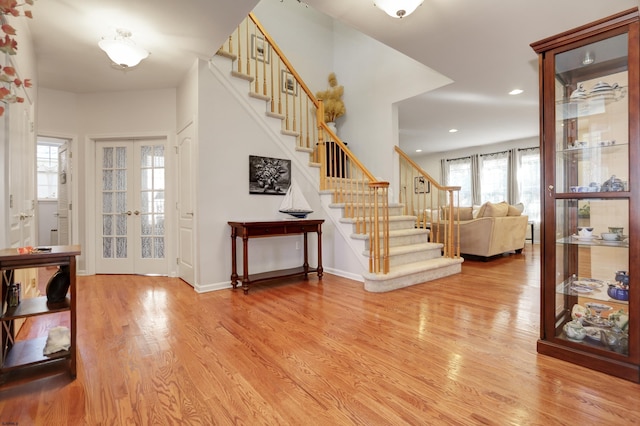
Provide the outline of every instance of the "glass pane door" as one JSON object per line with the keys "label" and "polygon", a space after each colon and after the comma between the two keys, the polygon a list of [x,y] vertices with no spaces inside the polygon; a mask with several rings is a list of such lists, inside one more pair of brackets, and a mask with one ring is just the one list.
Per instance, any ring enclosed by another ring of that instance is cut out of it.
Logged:
{"label": "glass pane door", "polygon": [[98,222],[100,231],[98,245],[100,253],[96,262],[97,273],[148,274],[166,274],[167,268],[165,256],[165,154],[164,141],[110,141],[97,143],[97,162],[101,166],[96,171],[99,184],[98,193]]}

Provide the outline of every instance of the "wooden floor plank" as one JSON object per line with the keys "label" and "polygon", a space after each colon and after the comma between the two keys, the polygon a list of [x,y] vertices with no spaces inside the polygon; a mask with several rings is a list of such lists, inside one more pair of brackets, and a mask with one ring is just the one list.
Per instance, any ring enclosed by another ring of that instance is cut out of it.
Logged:
{"label": "wooden floor plank", "polygon": [[[164,277],[116,276],[101,275],[78,278],[78,377],[72,381],[61,365],[13,375],[0,389],[0,421],[4,424],[90,425],[129,424],[366,425],[438,424],[453,425],[517,425],[640,424],[639,385],[535,353],[539,332],[540,267],[538,250],[528,245],[523,254],[502,257],[489,262],[464,261],[461,274],[389,293],[365,293],[362,283],[324,273],[323,281],[290,279],[256,286],[245,296],[241,289],[199,294],[181,280]],[[43,336],[52,325],[68,325],[68,313],[29,318],[19,338]]]}

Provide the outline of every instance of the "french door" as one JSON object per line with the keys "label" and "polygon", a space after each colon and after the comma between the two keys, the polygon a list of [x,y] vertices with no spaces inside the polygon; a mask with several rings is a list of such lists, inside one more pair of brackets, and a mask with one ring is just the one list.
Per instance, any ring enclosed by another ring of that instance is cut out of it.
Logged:
{"label": "french door", "polygon": [[168,268],[165,252],[166,235],[165,230],[165,139],[143,140],[100,141],[96,142],[96,258],[96,273],[166,275]]}

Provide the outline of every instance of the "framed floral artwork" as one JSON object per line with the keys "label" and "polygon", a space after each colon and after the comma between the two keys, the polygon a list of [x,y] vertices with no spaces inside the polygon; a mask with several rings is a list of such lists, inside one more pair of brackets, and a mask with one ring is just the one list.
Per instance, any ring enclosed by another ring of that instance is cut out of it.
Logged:
{"label": "framed floral artwork", "polygon": [[257,156],[249,156],[249,194],[256,194],[279,195],[285,195],[291,183],[291,160]]}

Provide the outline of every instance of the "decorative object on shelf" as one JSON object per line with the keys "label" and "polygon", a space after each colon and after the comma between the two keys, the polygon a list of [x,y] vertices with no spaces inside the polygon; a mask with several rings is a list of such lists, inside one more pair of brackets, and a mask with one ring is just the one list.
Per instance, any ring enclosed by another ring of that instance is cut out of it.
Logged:
{"label": "decorative object on shelf", "polygon": [[329,88],[324,91],[320,91],[315,94],[318,99],[323,101],[324,111],[324,118],[326,123],[333,122],[346,113],[346,108],[342,99],[344,92],[344,87],[338,84],[335,73],[331,72],[328,77]]}
{"label": "decorative object on shelf", "polygon": [[609,85],[607,82],[600,81],[590,90],[589,95],[590,98],[597,97],[601,97],[605,99],[605,101],[617,101],[621,99],[625,96],[626,92],[626,88],[621,87],[616,83]]}
{"label": "decorative object on shelf", "polygon": [[98,44],[100,48],[104,51],[116,67],[123,70],[126,70],[136,66],[150,55],[148,51],[136,45],[132,38],[132,32],[126,29],[118,28],[114,36],[100,40]]}
{"label": "decorative object on shelf", "polygon": [[8,287],[7,291],[8,295],[7,294],[8,306],[11,307],[17,307],[20,301],[19,292],[19,287],[15,283],[11,283]]}
{"label": "decorative object on shelf", "polygon": [[578,210],[578,217],[581,218],[590,218],[590,205],[589,203],[585,203],[585,204],[579,207]]}
{"label": "decorative object on shelf", "polygon": [[593,227],[578,227],[578,235],[581,237],[592,237]]}
{"label": "decorative object on shelf", "polygon": [[613,299],[623,301],[629,301],[629,288],[622,287],[616,284],[609,284],[607,291],[607,294]]}
{"label": "decorative object on shelf", "polygon": [[629,316],[622,308],[616,312],[609,314],[609,320],[613,323],[614,327],[622,331],[627,331],[628,328]]}
{"label": "decorative object on shelf", "polygon": [[620,241],[621,239],[619,235],[615,233],[605,232],[600,234],[603,240],[608,241]]}
{"label": "decorative object on shelf", "polygon": [[70,285],[70,277],[69,266],[60,266],[56,272],[52,275],[47,284],[46,289],[46,294],[48,303],[60,303],[64,301]]}
{"label": "decorative object on shelf", "polygon": [[629,286],[630,283],[629,276],[626,271],[617,271],[615,275],[615,281],[625,286]]}
{"label": "decorative object on shelf", "polygon": [[614,233],[620,236],[621,237],[623,237],[624,227],[608,227],[608,229],[610,233]]}
{"label": "decorative object on shelf", "polygon": [[297,185],[292,182],[279,209],[279,212],[288,214],[296,218],[306,218],[308,214],[312,213],[313,211],[300,190]]}
{"label": "decorative object on shelf", "polygon": [[291,160],[256,156],[249,156],[249,194],[285,195],[291,183]]}
{"label": "decorative object on shelf", "polygon": [[382,10],[390,16],[394,18],[402,18],[407,16],[414,12],[423,2],[425,0],[375,0],[374,3],[375,6]]}
{"label": "decorative object on shelf", "polygon": [[[6,104],[17,103],[24,103],[24,98],[16,95],[15,90],[23,86],[27,88],[32,86],[30,79],[21,80],[18,76],[15,68],[10,66],[0,66],[0,101]],[[0,38],[0,51],[10,55],[17,55],[17,42],[14,37],[16,34],[15,30],[10,24],[2,23],[1,28],[5,35],[4,38]],[[5,0],[0,2],[0,15],[8,15],[16,17],[20,16],[24,16],[28,18],[34,18],[30,10],[23,10],[22,14],[19,8],[27,4],[32,6],[35,0],[25,0],[23,4],[18,4],[17,1],[9,1]],[[0,116],[4,115],[5,107],[0,106]]]}
{"label": "decorative object on shelf", "polygon": [[601,192],[619,192],[625,190],[625,183],[614,175],[612,175],[610,179],[606,180],[601,187]]}
{"label": "decorative object on shelf", "polygon": [[587,333],[584,327],[580,321],[576,320],[573,320],[566,323],[563,327],[565,334],[569,340],[578,341],[582,341],[586,337]]}
{"label": "decorative object on shelf", "polygon": [[570,101],[573,102],[579,102],[583,101],[587,99],[587,92],[586,92],[582,83],[580,83],[577,88],[577,89],[572,92],[570,96]]}
{"label": "decorative object on shelf", "polygon": [[50,355],[60,351],[64,351],[69,350],[71,345],[70,336],[70,332],[69,328],[62,326],[57,326],[50,329],[48,335],[47,340],[45,346],[43,350],[43,355]]}

